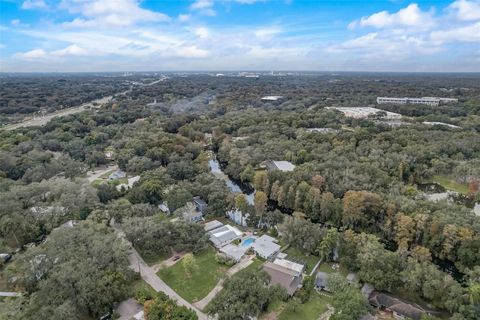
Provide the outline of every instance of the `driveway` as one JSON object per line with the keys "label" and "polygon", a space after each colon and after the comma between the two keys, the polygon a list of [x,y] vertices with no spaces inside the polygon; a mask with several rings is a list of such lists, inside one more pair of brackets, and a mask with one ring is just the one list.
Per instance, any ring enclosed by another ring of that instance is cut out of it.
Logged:
{"label": "driveway", "polygon": [[110,171],[114,170],[118,170],[118,166],[116,165],[112,165],[110,166],[97,168],[93,171],[91,171],[87,172],[87,180],[91,183],[97,179],[104,174]]}
{"label": "driveway", "polygon": [[[194,304],[198,309],[203,310],[223,288],[224,279],[220,279],[216,286],[210,291],[208,295],[201,300],[194,303]],[[253,262],[254,255],[244,257],[239,263],[238,263],[232,267],[226,272],[227,276],[231,277],[233,275],[243,269],[247,267]]]}
{"label": "driveway", "polygon": [[137,314],[142,311],[143,311],[143,306],[136,301],[135,299],[131,298],[128,299],[122,302],[117,306],[116,311],[120,316],[117,320],[131,320]]}

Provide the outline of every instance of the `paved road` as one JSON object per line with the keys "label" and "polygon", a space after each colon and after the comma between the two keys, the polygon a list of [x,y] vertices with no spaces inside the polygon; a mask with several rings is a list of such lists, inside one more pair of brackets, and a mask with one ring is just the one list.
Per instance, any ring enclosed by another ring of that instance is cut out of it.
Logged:
{"label": "paved road", "polygon": [[[143,280],[149,284],[152,288],[158,292],[160,291],[166,294],[175,301],[179,304],[190,308],[195,311],[197,315],[199,320],[207,320],[208,316],[202,312],[196,307],[181,297],[162,280],[158,277],[154,270],[146,263],[130,243],[130,250],[129,255],[130,267],[137,272],[139,272]],[[122,230],[117,226],[113,226],[118,236],[128,243]]]}
{"label": "paved road", "polygon": [[0,296],[3,297],[18,297],[22,295],[21,293],[17,292],[0,292]]}
{"label": "paved road", "polygon": [[[23,127],[38,126],[42,126],[48,123],[52,119],[58,117],[69,115],[81,112],[87,110],[88,108],[92,108],[100,106],[109,102],[113,99],[113,96],[108,96],[88,102],[75,107],[59,110],[39,117],[35,117],[32,119],[25,120],[18,123],[7,125],[0,128],[8,131],[16,129]],[[161,79],[145,84],[139,84],[140,86],[145,87],[151,86],[167,79],[168,78],[161,78]],[[122,95],[126,94],[134,88],[131,86],[128,90],[118,93],[118,95]]]}
{"label": "paved road", "polygon": [[80,106],[64,109],[38,117],[13,124],[2,127],[2,129],[8,130],[12,130],[23,127],[38,126],[42,126],[48,123],[52,118],[60,117],[77,113],[87,110],[89,108],[94,107],[94,103],[102,105],[112,100],[112,96],[108,96],[80,105]]}
{"label": "paved road", "polygon": [[[224,279],[220,279],[216,286],[210,291],[208,295],[201,300],[194,303],[195,306],[201,310],[203,310],[210,302],[223,288]],[[231,276],[243,269],[249,266],[253,261],[254,255],[250,256],[248,256],[244,257],[241,261],[229,269],[226,274],[230,277]]]}

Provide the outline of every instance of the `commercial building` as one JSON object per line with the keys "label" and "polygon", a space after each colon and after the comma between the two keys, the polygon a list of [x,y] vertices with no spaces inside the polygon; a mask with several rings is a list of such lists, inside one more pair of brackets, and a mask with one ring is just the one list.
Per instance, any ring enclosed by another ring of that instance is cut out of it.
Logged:
{"label": "commercial building", "polygon": [[458,102],[458,99],[454,98],[446,98],[432,97],[410,98],[404,97],[406,98],[384,97],[377,97],[377,104],[421,104],[433,106],[437,106],[441,103],[451,103]]}

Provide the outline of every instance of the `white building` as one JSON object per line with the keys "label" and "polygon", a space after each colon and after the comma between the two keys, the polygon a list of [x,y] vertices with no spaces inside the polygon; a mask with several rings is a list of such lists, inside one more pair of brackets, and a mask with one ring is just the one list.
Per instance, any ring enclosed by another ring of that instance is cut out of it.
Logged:
{"label": "white building", "polygon": [[284,258],[281,258],[277,257],[274,261],[273,263],[279,265],[288,269],[293,270],[296,272],[301,273],[304,271],[305,267],[305,265],[303,264],[297,263]]}
{"label": "white building", "polygon": [[262,235],[262,236],[255,240],[255,241],[252,246],[253,250],[261,257],[265,259],[268,259],[273,257],[280,252],[280,245],[277,244],[277,240],[274,238],[267,235]]}
{"label": "white building", "polygon": [[218,248],[220,248],[228,244],[237,239],[240,239],[243,234],[241,231],[234,227],[229,225],[225,225],[221,227],[213,230],[209,232],[210,236],[210,241]]}
{"label": "white building", "polygon": [[402,116],[399,114],[375,108],[369,107],[326,107],[326,109],[334,109],[339,111],[343,113],[347,117],[358,119],[363,119],[367,118],[372,115],[379,113],[385,115],[381,118],[390,119],[401,119]]}
{"label": "white building", "polygon": [[270,96],[265,96],[261,98],[261,100],[266,101],[278,101],[278,100],[283,98],[283,96],[277,96],[274,95]]}
{"label": "white building", "polygon": [[441,103],[449,103],[458,102],[458,99],[454,98],[448,98],[430,97],[412,98],[404,97],[406,98],[384,97],[377,97],[377,104],[421,104],[433,106],[437,106]]}

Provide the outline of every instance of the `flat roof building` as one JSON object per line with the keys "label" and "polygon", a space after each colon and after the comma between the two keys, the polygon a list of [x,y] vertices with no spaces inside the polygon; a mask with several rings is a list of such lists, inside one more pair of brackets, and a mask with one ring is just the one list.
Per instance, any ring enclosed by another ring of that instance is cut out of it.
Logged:
{"label": "flat roof building", "polygon": [[216,229],[223,226],[223,225],[224,224],[217,220],[211,220],[213,221],[206,222],[204,225],[204,230],[208,232],[209,231]]}
{"label": "flat roof building", "polygon": [[377,97],[377,104],[421,104],[433,106],[437,106],[441,103],[449,103],[458,102],[458,99],[454,98],[427,97],[416,98],[412,98],[404,97],[406,98],[384,97]]}
{"label": "flat roof building", "polygon": [[276,244],[277,240],[274,238],[267,235],[262,235],[262,236],[256,239],[252,246],[253,250],[261,257],[265,259],[269,259],[273,257],[280,252],[280,245]]}
{"label": "flat roof building", "polygon": [[241,231],[234,227],[229,225],[225,225],[223,226],[215,229],[209,232],[210,236],[210,241],[218,248],[222,247],[228,244],[233,241],[233,240],[238,239],[242,236],[243,233]]}
{"label": "flat roof building", "polygon": [[273,171],[274,170],[278,170],[284,172],[289,172],[294,171],[295,167],[295,165],[288,161],[282,161],[266,160],[261,163],[261,166],[265,167],[269,170]]}

